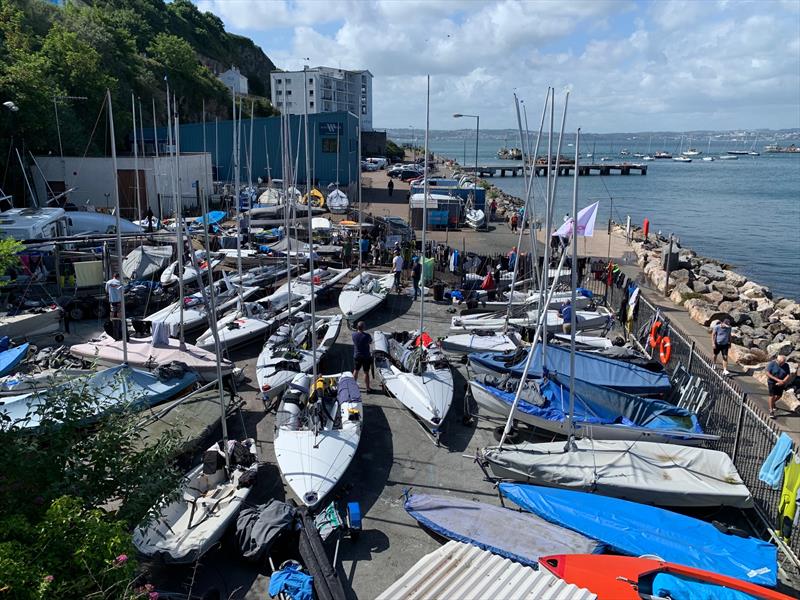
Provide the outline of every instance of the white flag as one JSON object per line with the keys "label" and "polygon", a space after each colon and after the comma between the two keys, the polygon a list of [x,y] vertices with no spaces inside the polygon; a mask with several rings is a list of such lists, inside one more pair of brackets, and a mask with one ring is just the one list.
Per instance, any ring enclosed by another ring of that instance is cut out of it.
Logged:
{"label": "white flag", "polygon": [[[577,217],[577,235],[580,237],[592,237],[593,235],[599,201],[579,211]],[[573,224],[574,219],[570,218],[553,234],[555,236],[568,237],[572,236]]]}

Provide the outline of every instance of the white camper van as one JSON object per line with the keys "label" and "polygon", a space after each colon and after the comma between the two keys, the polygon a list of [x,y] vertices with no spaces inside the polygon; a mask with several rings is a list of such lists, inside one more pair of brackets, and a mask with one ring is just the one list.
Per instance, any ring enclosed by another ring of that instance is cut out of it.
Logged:
{"label": "white camper van", "polygon": [[[18,240],[48,240],[59,237],[99,234],[113,234],[117,225],[115,216],[99,212],[76,210],[66,210],[54,207],[43,208],[16,208],[0,213],[0,236],[12,237]],[[122,233],[141,233],[142,228],[125,219],[120,219]]]}

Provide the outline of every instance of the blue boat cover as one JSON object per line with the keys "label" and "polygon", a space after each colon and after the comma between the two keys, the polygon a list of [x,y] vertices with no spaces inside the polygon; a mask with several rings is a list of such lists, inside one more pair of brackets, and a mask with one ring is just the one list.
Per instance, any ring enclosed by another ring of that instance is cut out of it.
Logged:
{"label": "blue boat cover", "polygon": [[[677,407],[663,400],[651,399],[631,395],[576,380],[574,415],[577,423],[594,424],[615,424],[659,430],[684,431],[694,433],[704,433],[695,414],[685,409]],[[546,420],[560,422],[565,421],[569,411],[569,388],[558,381],[540,380],[539,389],[546,402],[541,407],[521,400],[518,404],[518,411]],[[506,391],[487,385],[485,386],[495,397],[511,407],[515,396],[515,391]]]}
{"label": "blue boat cover", "polygon": [[[577,379],[632,394],[658,394],[670,391],[671,386],[668,375],[664,372],[656,373],[634,364],[609,358],[601,355],[575,352],[575,375]],[[527,351],[514,354],[476,353],[469,354],[469,360],[499,373],[510,373],[520,377],[527,357]],[[547,346],[547,372],[569,377],[569,349],[556,346]],[[537,345],[529,373],[531,377],[542,377],[541,345]]]}
{"label": "blue boat cover", "polygon": [[226,215],[225,211],[210,211],[207,215],[203,216],[196,217],[195,220],[198,224],[203,225],[205,221],[205,218],[207,218],[209,224],[216,224],[225,219]]}
{"label": "blue boat cover", "polygon": [[651,596],[670,598],[674,600],[757,600],[757,598],[747,593],[711,583],[670,573],[660,572],[653,577]]}
{"label": "blue boat cover", "polygon": [[774,586],[777,580],[777,548],[770,543],[754,538],[744,538],[720,532],[714,525],[676,513],[651,506],[594,494],[520,484],[500,483],[500,493],[524,509],[549,521],[600,541],[618,553],[635,556],[656,555],[663,560],[726,575],[761,585]]}
{"label": "blue boat cover", "polygon": [[13,372],[13,371],[25,357],[28,351],[29,345],[27,342],[16,347],[0,352],[0,376],[4,376]]}
{"label": "blue boat cover", "polygon": [[598,553],[604,548],[601,544],[580,534],[551,523],[534,515],[494,505],[453,497],[419,494],[413,494],[406,499],[404,506],[408,514],[429,530],[448,539],[467,543],[528,566],[538,569],[538,557],[552,554],[571,553]]}

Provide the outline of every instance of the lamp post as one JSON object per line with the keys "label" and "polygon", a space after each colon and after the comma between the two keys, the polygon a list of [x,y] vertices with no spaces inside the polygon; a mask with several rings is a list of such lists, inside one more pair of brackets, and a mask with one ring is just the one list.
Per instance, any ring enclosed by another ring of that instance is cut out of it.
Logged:
{"label": "lamp post", "polygon": [[477,190],[478,168],[478,161],[479,139],[479,115],[465,114],[460,113],[453,114],[453,118],[463,118],[461,117],[476,118],[476,128],[475,161],[475,187]]}
{"label": "lamp post", "polygon": [[416,162],[416,144],[415,129],[413,125],[409,125],[409,129],[411,130],[411,139],[413,158],[414,162]]}

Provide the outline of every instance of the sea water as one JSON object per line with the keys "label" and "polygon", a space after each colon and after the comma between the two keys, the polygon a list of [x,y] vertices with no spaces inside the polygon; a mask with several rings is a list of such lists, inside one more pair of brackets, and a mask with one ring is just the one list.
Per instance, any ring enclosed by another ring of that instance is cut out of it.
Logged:
{"label": "sea water", "polygon": [[[763,154],[759,156],[739,156],[737,160],[718,160],[729,149],[750,149],[741,144],[714,140],[708,153],[707,143],[694,145],[704,153],[687,164],[664,159],[647,162],[647,175],[592,175],[579,177],[578,209],[600,201],[597,225],[602,228],[609,218],[623,224],[629,214],[633,224],[641,226],[644,218],[650,219],[650,232],[673,233],[685,247],[695,250],[698,254],[730,264],[732,269],[759,283],[770,287],[776,295],[800,299],[800,154]],[[600,157],[607,156],[606,165],[627,162],[642,163],[641,158],[618,155],[622,147],[632,152],[647,153],[648,140],[624,145],[617,140],[611,141],[600,139],[581,144],[581,154],[592,153],[593,157],[581,157],[582,164],[601,164]],[[430,145],[432,152],[472,166],[475,159],[474,137],[470,140],[434,139]],[[573,180],[562,176],[557,185],[555,222],[560,225],[565,214],[571,212]],[[522,162],[497,159],[496,152],[504,143],[503,139],[484,140],[481,136],[478,161],[480,165],[514,165]],[[522,177],[497,177],[487,179],[507,193],[519,197],[523,196],[524,181]],[[650,151],[664,150],[679,156],[679,147],[653,141]],[[562,156],[574,158],[574,138],[562,143]],[[534,195],[543,198],[546,179],[537,177]],[[714,156],[716,161],[702,161],[702,156]],[[546,156],[546,145],[541,145],[539,155]],[[754,149],[762,151],[761,143]]]}

